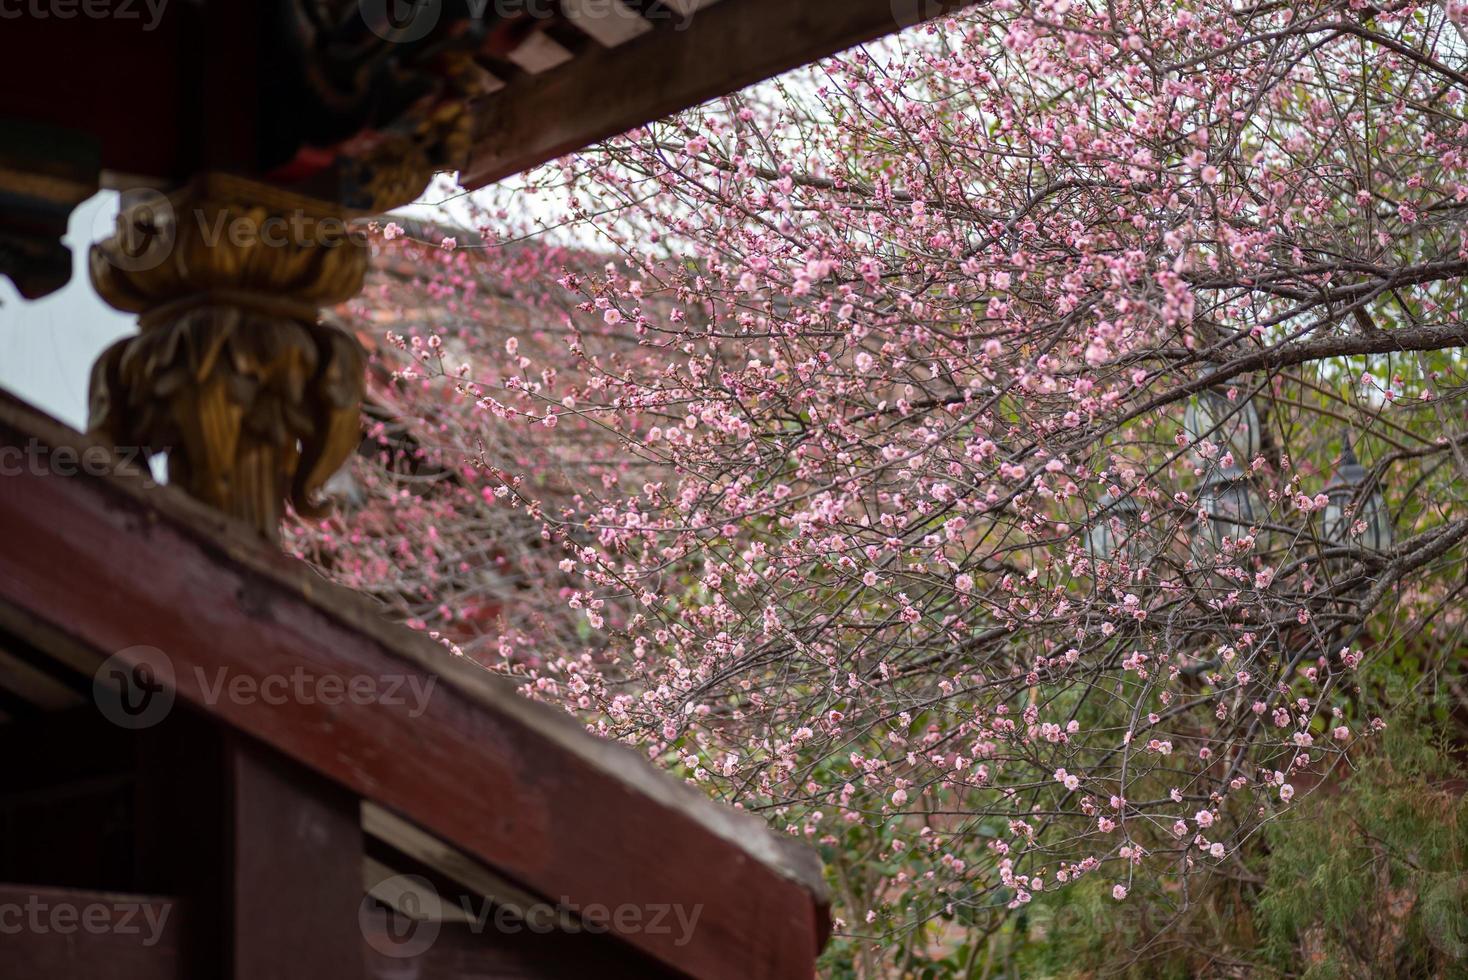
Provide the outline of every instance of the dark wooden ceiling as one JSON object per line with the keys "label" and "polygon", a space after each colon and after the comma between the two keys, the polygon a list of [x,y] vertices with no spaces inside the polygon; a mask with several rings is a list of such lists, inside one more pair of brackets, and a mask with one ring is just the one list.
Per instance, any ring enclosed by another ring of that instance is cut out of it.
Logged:
{"label": "dark wooden ceiling", "polygon": [[172,188],[205,171],[230,172],[361,211],[379,211],[410,202],[433,171],[459,172],[466,187],[478,187],[812,60],[964,6],[973,0],[208,0],[115,0],[82,6],[61,0],[0,20],[0,267],[31,297],[59,288],[69,276],[70,260],[60,243],[70,211],[98,188]]}

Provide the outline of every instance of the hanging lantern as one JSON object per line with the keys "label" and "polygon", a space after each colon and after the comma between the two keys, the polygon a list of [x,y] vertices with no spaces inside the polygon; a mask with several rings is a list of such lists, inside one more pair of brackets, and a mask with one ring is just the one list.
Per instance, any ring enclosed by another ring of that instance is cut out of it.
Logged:
{"label": "hanging lantern", "polygon": [[[1190,400],[1185,414],[1184,425],[1187,434],[1194,447],[1206,440],[1220,447],[1220,456],[1226,451],[1232,451],[1236,465],[1246,465],[1259,454],[1262,443],[1262,427],[1259,414],[1251,399],[1231,400],[1225,391],[1220,389],[1207,389]],[[1212,462],[1197,455],[1200,465],[1207,466]]]}
{"label": "hanging lantern", "polygon": [[1327,540],[1339,544],[1348,544],[1352,539],[1351,529],[1358,521],[1365,525],[1359,540],[1361,545],[1372,550],[1383,551],[1391,547],[1393,536],[1391,515],[1379,486],[1373,486],[1363,500],[1361,492],[1369,477],[1368,471],[1359,463],[1348,438],[1345,443],[1341,466],[1324,489],[1329,501],[1324,512],[1323,535]]}
{"label": "hanging lantern", "polygon": [[1225,537],[1237,540],[1247,535],[1249,531],[1264,515],[1264,508],[1260,499],[1241,469],[1236,466],[1230,466],[1211,474],[1198,492],[1199,507],[1207,517],[1194,536],[1194,554],[1200,561],[1218,552]]}

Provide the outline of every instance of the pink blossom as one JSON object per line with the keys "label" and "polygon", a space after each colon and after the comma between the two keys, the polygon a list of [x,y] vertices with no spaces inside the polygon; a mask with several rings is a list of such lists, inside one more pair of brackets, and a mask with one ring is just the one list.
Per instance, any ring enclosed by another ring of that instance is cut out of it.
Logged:
{"label": "pink blossom", "polygon": [[[446,215],[496,247],[446,249],[428,222],[384,229],[366,293],[331,313],[370,343],[370,415],[348,507],[286,524],[286,549],[539,700],[831,855],[833,868],[864,858],[845,842],[881,839],[892,875],[853,877],[836,913],[851,922],[886,908],[859,942],[875,976],[948,955],[941,935],[899,925],[939,917],[964,889],[1003,884],[1019,906],[1118,861],[1124,881],[1212,875],[1232,852],[1252,864],[1273,813],[1353,744],[1343,714],[1366,654],[1398,649],[1415,610],[1452,591],[1461,547],[1413,569],[1378,599],[1330,548],[1320,489],[1338,470],[1339,431],[1407,486],[1434,505],[1464,419],[1412,396],[1453,382],[1427,372],[1442,356],[1371,361],[1372,375],[1314,417],[1331,366],[1311,357],[1346,347],[1397,306],[1348,300],[1401,292],[1422,346],[1452,349],[1465,156],[1452,123],[1464,105],[1446,65],[1456,41],[1433,6],[1367,18],[1409,68],[1354,87],[1366,38],[1294,33],[1282,8],[1243,17],[1222,1],[1126,7],[1000,0],[836,57],[782,85],[759,85],[464,197]],[[1227,418],[1211,434],[1184,431],[1217,386],[1228,409],[1256,408],[1271,438],[1256,449]],[[1454,525],[1451,507],[1392,502],[1403,556]],[[1217,474],[1241,465],[1258,530],[1207,514]],[[1362,650],[1330,649],[1342,605],[1374,626]],[[1391,177],[1341,187],[1343,160]],[[1327,719],[1333,753],[1312,751],[1314,719]],[[920,794],[932,823],[905,815]]]}

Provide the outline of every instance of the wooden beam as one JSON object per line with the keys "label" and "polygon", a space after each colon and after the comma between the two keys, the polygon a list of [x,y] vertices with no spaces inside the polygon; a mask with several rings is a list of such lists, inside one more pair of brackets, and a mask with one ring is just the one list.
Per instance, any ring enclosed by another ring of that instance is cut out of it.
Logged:
{"label": "wooden beam", "polygon": [[[365,900],[359,908],[359,918],[364,936],[371,936],[378,925],[386,926],[389,921],[398,922],[403,916],[415,922],[470,922],[470,912],[476,906],[472,902],[467,906],[452,901],[452,895],[444,895],[427,879],[388,865],[369,857],[363,861],[361,871],[363,892],[378,904]],[[392,913],[400,913],[396,920]]]}
{"label": "wooden beam", "polygon": [[0,687],[10,695],[45,712],[56,712],[86,704],[81,696],[51,675],[39,669],[7,651],[0,638]]}
{"label": "wooden beam", "polygon": [[0,974],[27,980],[183,980],[187,976],[178,954],[183,920],[176,902],[167,898],[0,884]]}
{"label": "wooden beam", "polygon": [[[32,622],[102,659],[115,653],[132,662],[141,643],[164,650],[171,661],[178,699],[409,820],[533,894],[576,904],[647,910],[676,904],[699,923],[685,942],[673,931],[640,930],[620,937],[672,969],[707,980],[810,977],[829,922],[819,867],[812,853],[770,832],[758,818],[716,806],[692,788],[666,777],[629,749],[595,740],[565,714],[524,699],[507,681],[445,651],[423,635],[386,623],[366,598],[337,587],[170,488],[146,488],[143,478],[49,475],[42,466],[0,479],[0,605],[26,613],[1,617],[12,623]],[[85,438],[0,399],[0,447],[88,445]],[[281,682],[296,692],[282,699],[260,696]],[[342,696],[353,689],[370,695],[365,701]]]}
{"label": "wooden beam", "polygon": [[460,179],[466,189],[480,187],[612,136],[839,51],[971,4],[975,0],[725,0],[716,4],[686,4],[690,17],[681,24],[662,22],[658,29],[612,48],[596,48],[581,53],[569,64],[535,77],[520,77],[476,108],[479,120],[473,154]]}

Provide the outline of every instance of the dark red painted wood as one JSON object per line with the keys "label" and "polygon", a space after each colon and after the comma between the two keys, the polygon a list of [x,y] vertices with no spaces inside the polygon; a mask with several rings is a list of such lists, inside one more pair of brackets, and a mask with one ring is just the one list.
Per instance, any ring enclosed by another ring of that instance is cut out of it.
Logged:
{"label": "dark red painted wood", "polygon": [[357,797],[270,750],[239,737],[226,739],[225,752],[228,822],[230,975],[237,980],[358,980],[363,976],[362,935],[358,914],[362,899],[363,844]]}
{"label": "dark red painted wood", "polygon": [[0,976],[22,980],[60,978],[94,980],[184,980],[189,975],[182,969],[177,951],[184,921],[178,903],[165,898],[0,884]]}
{"label": "dark red painted wood", "polygon": [[[808,978],[829,922],[814,857],[772,836],[756,818],[716,807],[693,790],[659,776],[631,751],[597,742],[559,713],[528,703],[486,671],[450,658],[430,640],[382,622],[363,598],[326,584],[307,569],[238,536],[223,520],[170,491],[143,491],[110,478],[48,476],[43,468],[25,467],[0,481],[0,602],[103,657],[144,643],[168,651],[180,699],[419,824],[530,891],[554,900],[645,908],[676,903],[701,910],[698,928],[688,942],[644,931],[622,938],[675,970],[710,979]],[[367,705],[291,697],[277,705],[241,695],[232,683],[255,685],[295,676],[320,695],[370,683],[382,697]],[[0,447],[81,439],[11,406],[0,405]],[[425,701],[386,699],[404,694],[404,680],[433,688]]]}
{"label": "dark red painted wood", "polygon": [[165,2],[156,23],[142,0],[124,4],[120,1],[109,5],[113,13],[124,12],[128,16],[84,17],[78,8],[71,17],[8,16],[0,20],[0,120],[36,123],[94,138],[101,167],[129,175],[170,176],[179,173],[185,122],[183,115],[188,89],[180,84],[185,46],[183,25],[190,17],[191,4]]}

